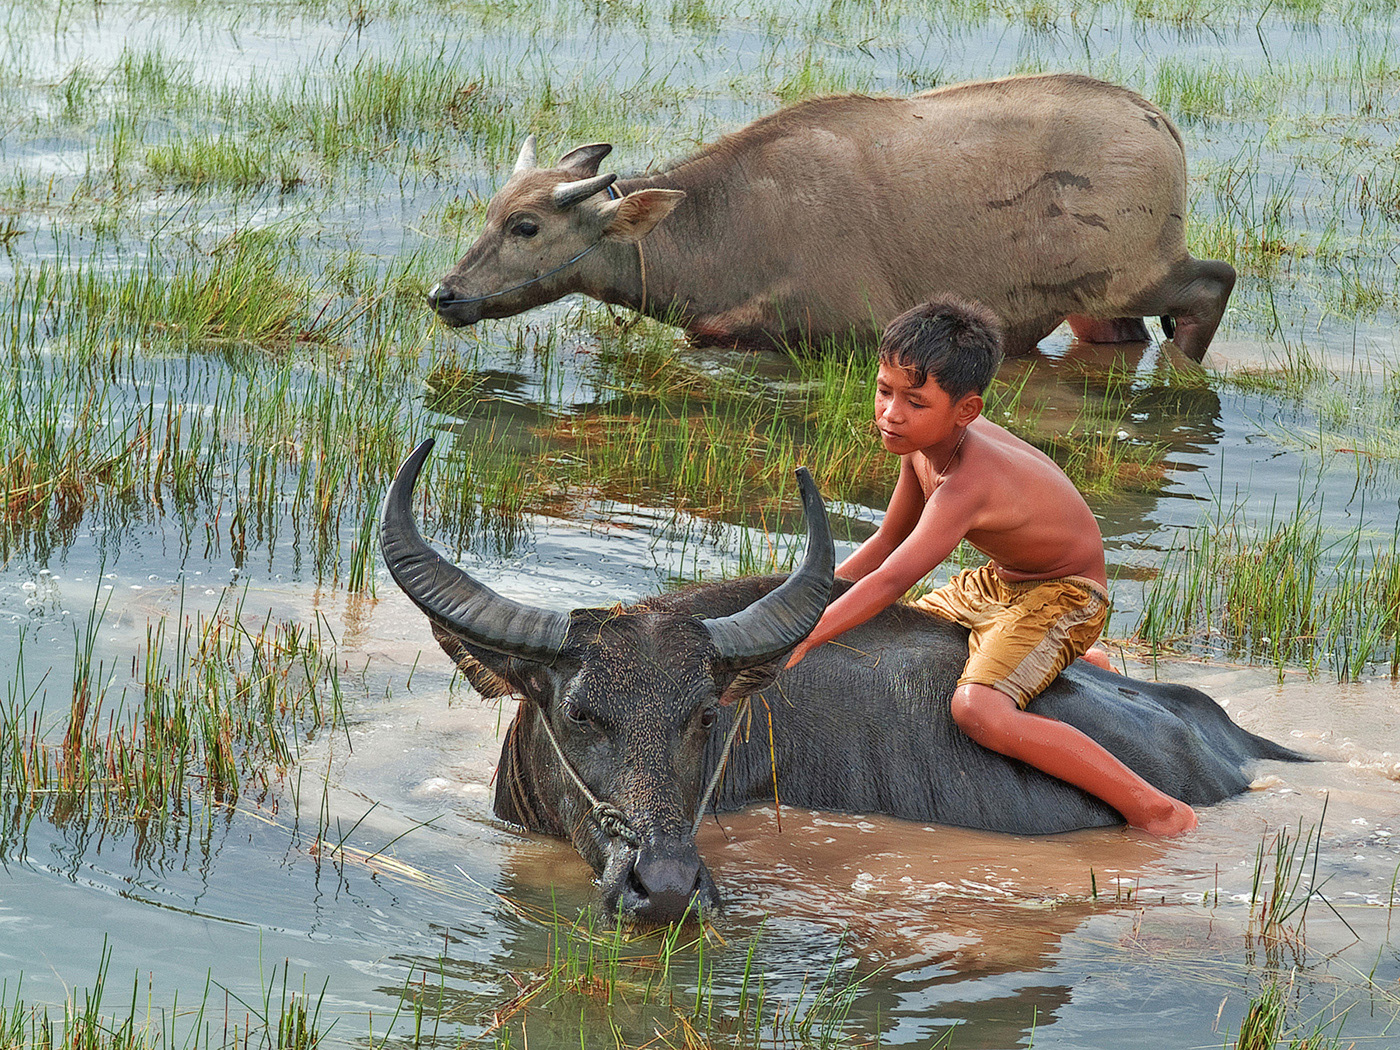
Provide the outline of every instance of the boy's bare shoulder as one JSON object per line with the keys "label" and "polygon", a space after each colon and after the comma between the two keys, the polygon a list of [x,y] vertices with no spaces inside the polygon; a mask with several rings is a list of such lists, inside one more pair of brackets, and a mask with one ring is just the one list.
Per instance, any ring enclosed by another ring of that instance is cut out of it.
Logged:
{"label": "boy's bare shoulder", "polygon": [[1064,476],[1061,468],[1047,455],[1039,449],[983,416],[979,416],[969,426],[970,435],[975,439],[967,443],[965,461],[975,461],[998,460],[1005,464],[1030,473],[1044,473],[1054,476]]}

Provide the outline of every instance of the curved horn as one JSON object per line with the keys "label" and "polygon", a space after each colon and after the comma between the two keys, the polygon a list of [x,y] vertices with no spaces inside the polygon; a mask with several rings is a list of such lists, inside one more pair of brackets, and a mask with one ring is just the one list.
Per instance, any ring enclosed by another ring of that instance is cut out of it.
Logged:
{"label": "curved horn", "polygon": [[806,468],[801,466],[796,473],[802,497],[808,532],[807,545],[802,562],[782,585],[741,611],[726,617],[702,620],[725,663],[731,668],[742,669],[764,663],[792,649],[815,628],[827,604],[834,578],[834,548],[823,501]]}
{"label": "curved horn", "polygon": [[553,190],[553,201],[560,210],[568,208],[605,189],[617,180],[617,173],[609,173],[586,179],[560,183]]}
{"label": "curved horn", "polygon": [[537,166],[536,155],[536,136],[532,133],[526,137],[523,143],[514,168],[514,174],[533,169]]}
{"label": "curved horn", "polygon": [[429,439],[422,442],[401,465],[385,497],[380,541],[383,558],[396,583],[429,618],[472,644],[510,656],[545,663],[553,662],[562,646],[569,622],[568,615],[529,607],[500,596],[436,553],[423,539],[414,522],[411,507],[412,490],[435,441]]}
{"label": "curved horn", "polygon": [[581,177],[591,177],[597,174],[600,163],[612,150],[612,145],[607,143],[593,143],[574,148],[562,157],[556,165],[557,168],[576,174]]}

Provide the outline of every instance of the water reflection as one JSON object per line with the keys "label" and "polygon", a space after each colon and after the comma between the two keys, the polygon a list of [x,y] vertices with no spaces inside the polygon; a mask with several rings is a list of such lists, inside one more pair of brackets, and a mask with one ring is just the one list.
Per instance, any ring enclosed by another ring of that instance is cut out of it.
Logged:
{"label": "water reflection", "polygon": [[[847,1029],[879,1035],[884,1046],[922,1046],[955,1029],[955,1045],[996,1047],[1055,1040],[1065,1045],[1105,1045],[1106,1031],[1139,1046],[1170,1048],[1212,1042],[1211,1017],[1233,1031],[1252,991],[1251,966],[1297,965],[1297,993],[1318,1003],[1369,995],[1358,983],[1382,951],[1376,982],[1400,977],[1387,926],[1391,883],[1400,848],[1400,689],[1390,683],[1329,685],[1242,668],[1181,664],[1160,671],[1217,695],[1245,727],[1313,752],[1325,761],[1261,767],[1259,791],[1203,811],[1200,830],[1171,843],[1119,828],[1034,840],[767,805],[705,822],[699,842],[729,903],[706,952],[718,1017],[735,1013],[750,943],[772,1006],[791,1003],[832,970],[842,987],[857,978]],[[432,1019],[441,985],[443,1030],[478,1032],[528,984],[546,974],[567,925],[596,899],[589,870],[568,845],[499,827],[490,814],[490,790],[501,733],[511,714],[456,685],[422,620],[392,588],[375,600],[294,588],[258,588],[256,602],[305,621],[329,616],[347,664],[370,669],[356,688],[349,726],[304,744],[295,780],[235,811],[203,816],[150,853],[128,829],[35,824],[23,855],[10,854],[6,898],[25,901],[22,923],[0,923],[0,958],[31,958],[34,941],[75,945],[55,971],[69,985],[91,981],[93,955],[106,936],[125,966],[153,969],[196,1001],[206,969],[248,1001],[260,995],[258,961],[288,958],[318,986],[327,976],[346,1041],[355,1041],[370,1010],[378,1032],[402,1000],[406,1023],[418,998]],[[1318,900],[1293,939],[1261,939],[1249,901],[1257,849],[1281,828],[1313,828],[1326,801],[1317,878],[1345,923]],[[631,585],[649,590],[632,549],[556,525],[538,554],[545,570],[500,585],[512,595],[553,605],[594,604]],[[676,1021],[666,1004],[640,1005],[658,942],[644,938],[624,953],[640,962],[623,989],[634,1004],[613,1015],[640,1043]],[[550,1007],[540,998],[526,1015],[532,1040],[576,1039],[580,1008],[604,1030],[605,1009],[574,997]],[[112,623],[120,636],[140,636],[148,619],[178,609],[179,590],[168,588],[126,605]],[[579,556],[578,543],[611,549],[618,562],[579,584],[577,570],[550,572]],[[683,951],[673,964],[688,997],[696,956]],[[35,995],[54,987],[40,975]]]}

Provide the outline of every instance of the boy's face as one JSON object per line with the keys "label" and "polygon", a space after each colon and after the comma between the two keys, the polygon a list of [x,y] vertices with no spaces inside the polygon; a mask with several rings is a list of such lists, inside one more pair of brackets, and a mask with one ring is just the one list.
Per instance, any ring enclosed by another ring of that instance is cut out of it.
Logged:
{"label": "boy's face", "polygon": [[881,362],[878,369],[875,405],[875,422],[885,448],[891,453],[902,455],[951,442],[960,428],[968,425],[981,411],[983,400],[977,393],[968,393],[955,402],[932,377],[916,387],[909,372],[897,365]]}

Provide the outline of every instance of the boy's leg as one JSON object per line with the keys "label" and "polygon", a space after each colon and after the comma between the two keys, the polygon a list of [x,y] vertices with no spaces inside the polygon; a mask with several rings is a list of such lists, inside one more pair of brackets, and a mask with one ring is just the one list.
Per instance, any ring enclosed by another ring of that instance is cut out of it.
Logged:
{"label": "boy's leg", "polygon": [[1008,695],[984,684],[966,683],[958,687],[952,697],[952,716],[960,728],[984,747],[1024,762],[1052,776],[1077,786],[1117,809],[1131,825],[1163,837],[1182,833],[1196,827],[1196,815],[1190,806],[1154,788],[1095,741],[1067,723],[1021,710]]}

